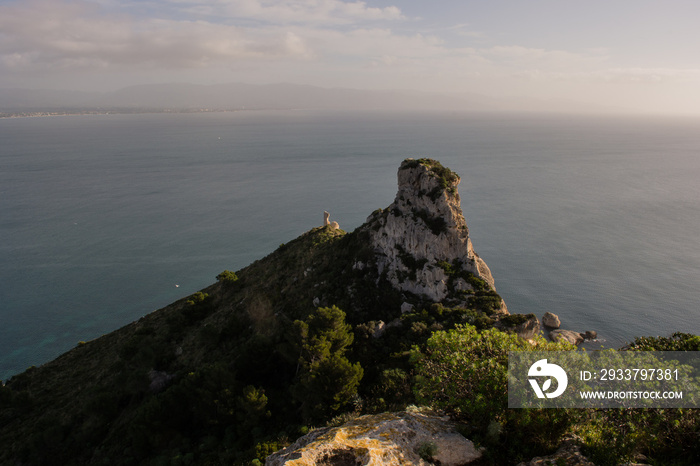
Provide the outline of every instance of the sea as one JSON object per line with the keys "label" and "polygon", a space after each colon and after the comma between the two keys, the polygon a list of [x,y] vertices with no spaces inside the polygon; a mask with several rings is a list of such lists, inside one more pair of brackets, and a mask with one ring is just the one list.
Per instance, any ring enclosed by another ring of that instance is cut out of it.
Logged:
{"label": "sea", "polygon": [[613,349],[641,335],[667,336],[676,331],[700,334],[700,118],[682,117],[435,113],[350,113],[304,110],[283,110],[182,114],[83,115],[0,119],[0,379],[4,380],[32,366],[45,363],[80,343],[99,337],[213,283],[221,270],[238,270],[322,222],[324,210],[348,232],[361,225],[373,210],[389,206],[397,190],[397,169],[404,158],[433,157],[462,176],[458,192],[475,249],[491,268],[498,290],[512,313],[558,314],[565,329],[598,331],[598,344]]}

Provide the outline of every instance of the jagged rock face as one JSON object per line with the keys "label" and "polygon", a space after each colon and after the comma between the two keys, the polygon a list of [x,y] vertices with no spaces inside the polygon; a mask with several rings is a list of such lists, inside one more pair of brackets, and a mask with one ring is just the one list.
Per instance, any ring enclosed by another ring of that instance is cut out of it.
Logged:
{"label": "jagged rock face", "polygon": [[297,440],[294,444],[266,458],[266,466],[313,466],[327,464],[377,466],[402,466],[438,464],[445,466],[465,465],[481,457],[482,453],[472,442],[458,433],[448,419],[430,413],[412,412],[402,412],[363,416],[340,427],[318,429]]}
{"label": "jagged rock face", "polygon": [[[460,181],[459,176],[436,161],[428,159],[406,159],[398,170],[398,191],[394,202],[386,209],[374,213],[366,220],[371,228],[371,240],[376,253],[379,274],[386,273],[387,278],[395,288],[418,295],[423,295],[436,302],[443,301],[452,290],[448,289],[448,274],[438,263],[457,264],[461,269],[472,273],[494,287],[494,281],[488,266],[474,251],[461,207],[457,187]],[[468,292],[471,286],[463,280],[457,280],[453,287]]]}

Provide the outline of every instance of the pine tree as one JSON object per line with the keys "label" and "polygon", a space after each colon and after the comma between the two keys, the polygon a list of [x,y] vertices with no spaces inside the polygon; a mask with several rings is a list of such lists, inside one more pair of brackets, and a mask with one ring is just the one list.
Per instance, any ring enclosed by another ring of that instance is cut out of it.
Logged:
{"label": "pine tree", "polygon": [[295,384],[292,388],[292,393],[301,404],[303,416],[310,421],[341,410],[357,392],[357,388],[363,375],[363,370],[359,363],[352,363],[344,356],[354,339],[350,325],[345,322],[345,313],[335,306],[319,308],[304,321],[294,321],[299,337],[299,368]]}

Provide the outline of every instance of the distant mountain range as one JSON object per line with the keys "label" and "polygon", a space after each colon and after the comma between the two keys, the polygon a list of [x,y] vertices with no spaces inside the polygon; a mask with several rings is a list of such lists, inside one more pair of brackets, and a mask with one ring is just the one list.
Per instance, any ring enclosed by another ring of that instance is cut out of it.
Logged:
{"label": "distant mountain range", "polygon": [[453,95],[403,90],[364,90],[344,88],[328,88],[284,83],[262,85],[238,83],[210,85],[180,84],[172,83],[131,86],[112,92],[93,92],[21,89],[0,89],[0,113],[55,110],[72,111],[104,109],[121,109],[126,111],[161,110],[200,110],[289,109],[388,110],[430,110],[484,112],[530,111],[586,113],[608,113],[610,109],[580,103],[539,101],[516,98],[494,98],[476,94],[457,94]]}

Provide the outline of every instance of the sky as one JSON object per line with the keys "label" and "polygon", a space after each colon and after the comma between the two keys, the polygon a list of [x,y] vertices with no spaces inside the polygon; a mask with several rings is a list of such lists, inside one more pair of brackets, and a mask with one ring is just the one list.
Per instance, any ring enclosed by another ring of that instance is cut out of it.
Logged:
{"label": "sky", "polygon": [[614,109],[659,113],[700,113],[700,3],[696,0],[458,0],[365,0],[0,0],[0,88],[14,88],[110,91],[132,85],[162,83],[220,84],[235,82],[267,84],[283,82],[337,88],[413,90],[456,94],[473,93],[501,99],[536,99],[540,101],[571,101]]}

